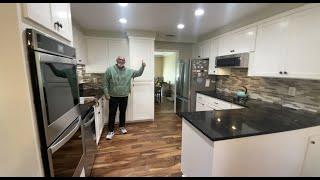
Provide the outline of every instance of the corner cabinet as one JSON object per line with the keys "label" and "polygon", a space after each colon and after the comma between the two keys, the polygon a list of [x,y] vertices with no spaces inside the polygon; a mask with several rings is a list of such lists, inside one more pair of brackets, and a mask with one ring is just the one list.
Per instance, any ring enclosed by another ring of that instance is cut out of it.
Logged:
{"label": "corner cabinet", "polygon": [[204,59],[205,58],[210,58],[211,50],[211,39],[204,41],[200,43],[199,44],[199,50],[200,58]]}
{"label": "corner cabinet", "polygon": [[70,3],[24,3],[23,6],[23,14],[25,18],[29,19],[38,24],[48,29],[53,32],[70,41],[72,41],[72,23],[71,16]]}
{"label": "corner cabinet", "polygon": [[87,43],[86,43],[84,34],[78,29],[76,28],[78,27],[73,26],[73,43],[74,47],[76,50],[76,59],[78,64],[86,64],[87,60]]}
{"label": "corner cabinet", "polygon": [[320,5],[312,6],[299,11],[287,16],[269,21],[259,25],[255,52],[253,60],[249,62],[249,68],[248,75],[251,76],[277,77],[286,78],[311,79],[320,80],[320,73],[319,69],[320,65],[320,61],[318,60],[320,48],[319,46],[320,42]]}

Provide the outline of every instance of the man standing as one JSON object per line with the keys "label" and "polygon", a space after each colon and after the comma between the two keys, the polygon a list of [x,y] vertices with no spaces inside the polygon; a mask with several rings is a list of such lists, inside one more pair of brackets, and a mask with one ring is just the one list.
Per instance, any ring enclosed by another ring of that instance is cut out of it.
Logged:
{"label": "man standing", "polygon": [[125,127],[125,118],[128,98],[131,88],[131,78],[133,78],[141,76],[143,72],[146,65],[142,60],[142,67],[138,71],[128,68],[124,67],[125,61],[125,57],[118,56],[116,60],[116,64],[112,66],[107,69],[104,75],[104,92],[106,99],[109,99],[109,112],[108,133],[106,137],[109,141],[114,135],[114,128],[115,118],[118,107],[120,112],[120,118],[119,116],[120,121],[119,128],[122,134],[128,133]]}

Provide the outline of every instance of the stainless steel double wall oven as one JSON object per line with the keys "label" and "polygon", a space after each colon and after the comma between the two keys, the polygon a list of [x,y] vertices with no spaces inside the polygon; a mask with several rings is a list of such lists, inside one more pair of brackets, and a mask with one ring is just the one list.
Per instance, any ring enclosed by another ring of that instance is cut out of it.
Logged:
{"label": "stainless steel double wall oven", "polygon": [[74,48],[53,39],[32,29],[26,29],[26,40],[28,52],[28,59],[33,90],[33,94],[41,145],[41,150],[45,174],[47,176],[79,176],[83,167],[84,153],[81,132],[82,127],[81,122],[79,104],[79,97],[76,64]]}

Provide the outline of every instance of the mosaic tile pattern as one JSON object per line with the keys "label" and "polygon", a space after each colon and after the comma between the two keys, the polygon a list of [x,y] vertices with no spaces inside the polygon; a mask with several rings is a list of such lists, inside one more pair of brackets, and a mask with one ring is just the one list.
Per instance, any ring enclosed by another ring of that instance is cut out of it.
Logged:
{"label": "mosaic tile pattern", "polygon": [[78,65],[77,67],[77,71],[79,84],[83,84],[83,89],[101,89],[102,87],[102,85],[103,73],[85,73],[85,65]]}
{"label": "mosaic tile pattern", "polygon": [[[320,112],[320,80],[310,80],[290,79],[276,78],[254,77],[247,77],[247,69],[232,69],[230,76],[217,76],[217,90],[233,93],[239,89],[243,86],[247,87],[249,96],[254,99],[259,99],[270,102],[276,103],[306,110],[316,111]],[[296,87],[296,96],[289,96],[288,93],[289,87]]]}

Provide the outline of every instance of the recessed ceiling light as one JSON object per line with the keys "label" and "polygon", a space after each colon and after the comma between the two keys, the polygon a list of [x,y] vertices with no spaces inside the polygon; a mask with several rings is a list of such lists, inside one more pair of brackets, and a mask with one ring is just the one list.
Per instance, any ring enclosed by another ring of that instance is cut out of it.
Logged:
{"label": "recessed ceiling light", "polygon": [[120,23],[125,24],[127,23],[127,20],[124,18],[120,18],[119,21]]}
{"label": "recessed ceiling light", "polygon": [[124,7],[128,5],[128,3],[118,3],[120,6]]}
{"label": "recessed ceiling light", "polygon": [[204,10],[202,9],[198,9],[196,10],[195,11],[195,16],[202,16],[204,14]]}
{"label": "recessed ceiling light", "polygon": [[177,27],[179,29],[183,29],[184,27],[184,25],[182,24],[178,24]]}

